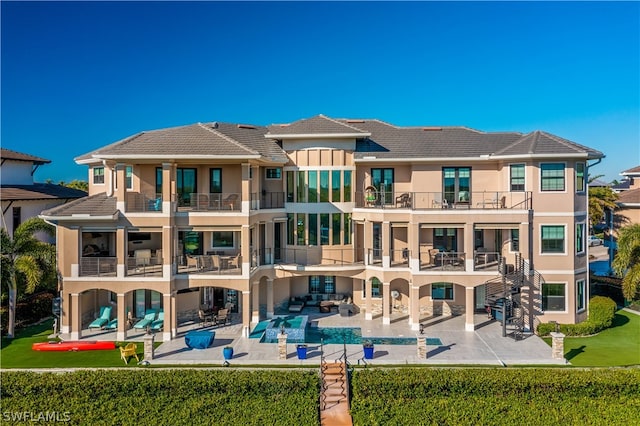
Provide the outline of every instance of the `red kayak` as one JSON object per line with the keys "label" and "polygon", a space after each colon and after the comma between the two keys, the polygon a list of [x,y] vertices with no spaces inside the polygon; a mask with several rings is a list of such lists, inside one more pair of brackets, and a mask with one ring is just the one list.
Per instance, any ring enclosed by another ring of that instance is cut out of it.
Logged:
{"label": "red kayak", "polygon": [[62,341],[60,342],[45,342],[32,344],[32,349],[38,351],[75,351],[98,350],[111,350],[116,348],[114,342],[104,341]]}

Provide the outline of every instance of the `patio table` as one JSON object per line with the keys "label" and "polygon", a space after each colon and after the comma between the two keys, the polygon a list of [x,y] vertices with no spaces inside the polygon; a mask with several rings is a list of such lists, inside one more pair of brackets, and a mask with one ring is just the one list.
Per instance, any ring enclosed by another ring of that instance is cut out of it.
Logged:
{"label": "patio table", "polygon": [[215,332],[211,331],[189,331],[185,336],[185,342],[187,347],[197,349],[205,349],[209,347],[214,342]]}

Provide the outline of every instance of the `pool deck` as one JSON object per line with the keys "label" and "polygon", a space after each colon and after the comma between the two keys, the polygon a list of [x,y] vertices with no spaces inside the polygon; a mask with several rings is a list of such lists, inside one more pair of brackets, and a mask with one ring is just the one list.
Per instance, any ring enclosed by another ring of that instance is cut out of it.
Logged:
{"label": "pool deck", "polygon": [[[566,365],[567,361],[552,359],[551,348],[537,336],[525,334],[525,339],[517,340],[510,337],[502,337],[501,324],[487,319],[486,315],[475,315],[476,330],[472,332],[464,331],[464,316],[438,317],[423,321],[425,337],[441,339],[442,346],[427,346],[427,359],[419,358],[417,354],[417,345],[375,345],[374,358],[364,361],[362,346],[358,344],[346,344],[348,361],[353,365],[487,365],[502,366],[525,365]],[[218,366],[224,363],[222,348],[228,346],[234,347],[234,355],[229,365],[261,365],[276,366],[293,365],[317,367],[321,359],[321,349],[319,344],[308,344],[307,360],[298,360],[295,346],[294,342],[287,345],[287,359],[279,360],[277,344],[260,343],[260,339],[242,338],[242,325],[236,322],[222,327],[200,327],[195,324],[181,328],[176,339],[161,344],[155,351],[155,357],[148,363],[156,365],[190,365],[204,364]],[[316,322],[321,327],[361,327],[363,337],[417,337],[417,332],[409,329],[406,315],[392,316],[390,325],[383,325],[380,316],[367,322],[360,313],[347,318],[334,314],[320,314],[308,307],[300,315],[309,315],[309,321]],[[212,347],[205,349],[191,349],[185,346],[184,335],[192,329],[216,331]],[[327,360],[332,361],[339,358],[343,352],[344,344],[324,344],[324,353]]]}

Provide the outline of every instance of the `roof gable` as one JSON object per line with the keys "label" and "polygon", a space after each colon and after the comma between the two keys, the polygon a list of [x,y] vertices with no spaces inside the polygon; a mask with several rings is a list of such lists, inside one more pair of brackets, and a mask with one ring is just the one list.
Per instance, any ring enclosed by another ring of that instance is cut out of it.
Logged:
{"label": "roof gable", "polygon": [[321,114],[311,118],[299,120],[287,125],[272,125],[268,127],[269,132],[265,136],[270,138],[279,139],[290,137],[310,137],[314,135],[318,137],[367,137],[369,133],[353,126],[330,118]]}
{"label": "roof gable", "polygon": [[0,158],[4,160],[6,159],[11,160],[29,162],[40,165],[45,164],[51,163],[51,160],[46,159],[28,154],[23,153],[8,149],[4,148],[0,148]]}

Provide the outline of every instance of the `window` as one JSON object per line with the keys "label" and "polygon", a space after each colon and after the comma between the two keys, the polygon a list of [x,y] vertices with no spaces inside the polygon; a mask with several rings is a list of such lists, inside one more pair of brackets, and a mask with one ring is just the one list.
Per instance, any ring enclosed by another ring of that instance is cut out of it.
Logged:
{"label": "window", "polygon": [[540,165],[541,175],[541,191],[564,191],[565,189],[564,164],[560,163],[543,163]]}
{"label": "window", "polygon": [[21,222],[21,208],[22,207],[18,206],[12,208],[12,217],[13,225],[12,232],[15,233],[16,228],[20,226]]}
{"label": "window", "polygon": [[433,283],[431,287],[431,296],[433,300],[453,300],[453,283]]}
{"label": "window", "polygon": [[320,202],[328,202],[329,200],[329,172],[327,171],[320,171]]}
{"label": "window", "polygon": [[104,184],[104,167],[94,167],[93,170],[93,183],[96,184]]}
{"label": "window", "polygon": [[584,231],[585,229],[585,225],[584,223],[580,223],[576,225],[576,253],[583,253],[585,250],[585,235]]}
{"label": "window", "polygon": [[161,167],[156,167],[156,194],[162,194],[163,172]]}
{"label": "window", "polygon": [[234,238],[234,231],[212,231],[212,248],[231,248],[235,247]]}
{"label": "window", "polygon": [[443,251],[457,251],[457,229],[453,228],[434,228],[434,247]]}
{"label": "window", "polygon": [[[379,279],[375,277],[373,277],[370,282],[371,288],[371,292],[372,298],[379,298],[381,294],[380,290],[381,286],[381,283]],[[363,290],[363,299],[366,299],[366,291],[367,281],[364,281]]]}
{"label": "window", "polygon": [[329,214],[327,213],[324,213],[320,214],[320,244],[323,245],[328,245],[329,243]]}
{"label": "window", "polygon": [[318,190],[317,171],[308,171],[308,203],[314,203],[318,202]]}
{"label": "window", "polygon": [[351,200],[351,180],[352,172],[350,171],[344,171],[344,177],[343,175],[344,185],[344,202],[350,202]]}
{"label": "window", "polygon": [[542,283],[542,310],[545,312],[561,312],[565,311],[565,284],[558,284]]}
{"label": "window", "polygon": [[318,245],[318,232],[317,228],[318,224],[318,214],[308,214],[308,225],[309,239],[308,244],[314,246]]}
{"label": "window", "polygon": [[304,171],[298,171],[297,174],[297,188],[296,195],[297,197],[296,202],[300,203],[304,203],[306,200],[306,196],[305,198],[306,192],[306,172]]}
{"label": "window", "polygon": [[337,170],[334,170],[331,172],[332,202],[341,202],[341,171]]}
{"label": "window", "polygon": [[295,188],[294,181],[294,172],[292,171],[287,171],[286,174],[286,190],[287,202],[294,202],[294,192]]}
{"label": "window", "polygon": [[518,252],[519,250],[519,230],[517,229],[512,229],[510,230],[511,238],[511,246],[510,248],[511,252]]}
{"label": "window", "polygon": [[583,279],[576,281],[576,308],[577,312],[585,311],[586,307],[586,281]]}
{"label": "window", "polygon": [[125,188],[128,189],[132,190],[133,188],[133,167],[131,166],[125,166]]}
{"label": "window", "polygon": [[194,168],[178,168],[176,172],[176,189],[179,201],[179,205],[190,205],[191,195],[197,192],[197,170]]}
{"label": "window", "polygon": [[510,189],[512,192],[521,191],[525,190],[525,164],[515,164],[510,166]]}
{"label": "window", "polygon": [[210,168],[210,185],[209,192],[211,193],[222,194],[222,169],[218,168]]}
{"label": "window", "polygon": [[339,213],[335,213],[333,214],[332,215],[332,245],[340,245],[341,237],[340,239],[341,225],[341,214]]}
{"label": "window", "polygon": [[372,168],[371,170],[372,184],[381,196],[381,201],[385,204],[392,204],[394,201],[393,195],[394,175],[394,168]]}
{"label": "window", "polygon": [[314,294],[322,293],[325,294],[335,294],[335,276],[309,276],[309,293]]}
{"label": "window", "polygon": [[343,243],[344,245],[348,245],[351,244],[351,214],[349,213],[345,213],[343,217],[343,230],[344,234]]}
{"label": "window", "polygon": [[280,168],[266,168],[266,179],[280,180],[282,176],[281,177],[282,169]]}
{"label": "window", "polygon": [[298,213],[297,216],[297,245],[305,245],[305,214]]}
{"label": "window", "polygon": [[287,244],[290,245],[294,245],[295,243],[295,237],[294,218],[294,214],[292,213],[288,213],[287,216]]}
{"label": "window", "polygon": [[541,253],[564,253],[565,251],[564,247],[565,229],[564,225],[543,225],[541,228]]}
{"label": "window", "polygon": [[461,202],[467,204],[470,200],[470,182],[471,168],[467,167],[461,167],[457,168],[451,167],[445,167],[443,170],[443,195],[449,204]]}
{"label": "window", "polygon": [[576,171],[575,169],[576,177],[576,192],[584,192],[585,190],[585,163],[576,163]]}

